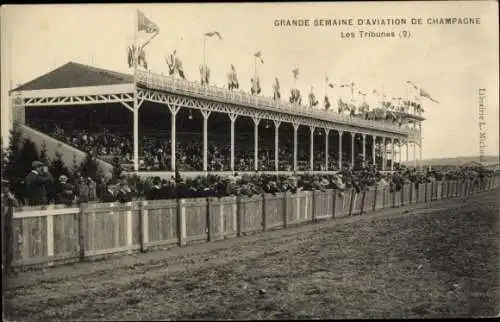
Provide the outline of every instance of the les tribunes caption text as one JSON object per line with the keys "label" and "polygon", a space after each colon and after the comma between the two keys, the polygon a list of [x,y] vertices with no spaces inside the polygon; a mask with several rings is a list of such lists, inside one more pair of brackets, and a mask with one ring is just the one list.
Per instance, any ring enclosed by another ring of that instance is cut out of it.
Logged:
{"label": "les tribunes caption text", "polygon": [[408,30],[401,29],[397,31],[393,30],[382,31],[378,30],[369,30],[370,27],[399,26],[424,25],[479,25],[481,22],[479,17],[432,17],[420,18],[416,17],[414,18],[362,18],[356,19],[352,18],[338,19],[309,19],[305,18],[291,19],[274,19],[274,27],[345,27],[352,26],[369,27],[364,30],[352,31],[340,31],[340,38],[393,38],[398,36],[402,38],[409,38],[412,33]]}

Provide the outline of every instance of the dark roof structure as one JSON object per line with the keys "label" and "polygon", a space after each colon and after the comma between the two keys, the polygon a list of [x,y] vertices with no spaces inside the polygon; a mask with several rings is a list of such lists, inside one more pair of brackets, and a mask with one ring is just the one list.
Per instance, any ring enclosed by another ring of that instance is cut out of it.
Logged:
{"label": "dark roof structure", "polygon": [[73,62],[68,62],[60,67],[47,73],[12,90],[13,91],[21,91],[66,88],[109,85],[128,84],[133,83],[133,75],[126,74],[90,66]]}

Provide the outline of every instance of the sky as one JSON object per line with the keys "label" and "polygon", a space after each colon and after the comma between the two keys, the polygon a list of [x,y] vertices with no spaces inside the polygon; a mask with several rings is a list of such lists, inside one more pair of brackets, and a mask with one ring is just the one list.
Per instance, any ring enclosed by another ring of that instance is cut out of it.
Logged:
{"label": "sky", "polygon": [[[72,61],[126,73],[132,73],[127,64],[127,47],[134,39],[136,9],[140,10],[159,27],[161,33],[146,47],[147,59],[151,70],[159,73],[168,71],[164,58],[175,49],[182,60],[188,79],[199,81],[199,67],[204,61],[203,33],[218,31],[224,39],[211,38],[207,40],[205,59],[211,70],[211,83],[223,87],[227,82],[227,73],[232,63],[236,68],[241,86],[247,92],[256,69],[265,96],[272,96],[272,87],[275,77],[279,78],[282,96],[288,98],[290,87],[297,86],[305,98],[311,89],[321,101],[325,93],[325,74],[336,88],[326,90],[332,103],[340,97],[350,98],[350,93],[337,90],[338,85],[354,82],[357,90],[364,91],[369,105],[377,102],[373,89],[390,97],[415,98],[415,93],[405,82],[410,80],[430,93],[439,103],[421,99],[425,112],[423,126],[423,159],[432,158],[479,155],[479,88],[485,88],[487,155],[499,155],[499,61],[498,6],[496,1],[412,2],[279,3],[213,4],[157,4],[15,5],[2,7],[1,122],[4,143],[11,119],[7,92],[10,87],[25,83],[66,63]],[[428,18],[479,18],[481,24],[455,25],[426,24]],[[380,19],[405,18],[408,24],[397,26],[374,26],[358,25],[358,19]],[[314,19],[346,19],[353,18],[354,26],[314,26]],[[309,19],[311,26],[293,27],[275,26],[275,19]],[[374,31],[395,32],[396,38],[360,38],[359,31]],[[256,63],[252,54],[261,50],[264,64]],[[423,18],[423,25],[411,25],[411,18]],[[295,84],[292,71],[295,67],[300,71]],[[410,32],[410,38],[399,38],[401,31]],[[341,33],[345,34],[354,32],[355,38],[342,38]]]}

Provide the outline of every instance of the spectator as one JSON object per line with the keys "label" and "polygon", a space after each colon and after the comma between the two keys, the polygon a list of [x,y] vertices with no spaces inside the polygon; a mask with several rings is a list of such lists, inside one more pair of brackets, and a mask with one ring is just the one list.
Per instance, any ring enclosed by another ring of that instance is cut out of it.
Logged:
{"label": "spectator", "polygon": [[117,201],[117,197],[110,182],[105,182],[104,185],[105,188],[103,189],[101,197],[102,202],[113,202]]}
{"label": "spectator", "polygon": [[125,203],[133,201],[132,200],[132,192],[130,188],[125,181],[123,181],[120,183],[120,187],[116,197],[118,201],[122,202],[120,203]]}
{"label": "spectator", "polygon": [[47,196],[47,186],[52,183],[53,179],[48,170],[47,166],[43,165],[43,163],[39,161],[32,161],[32,169],[30,173],[26,176],[25,181],[26,196],[28,200],[28,205],[33,206],[41,205],[45,205],[48,203]]}
{"label": "spectator", "polygon": [[160,191],[160,186],[161,182],[159,177],[155,177],[153,180],[153,185],[149,190],[146,195],[146,199],[149,200],[156,200],[163,199],[162,196],[161,189]]}
{"label": "spectator", "polygon": [[76,186],[76,193],[78,200],[79,203],[87,203],[89,200],[89,187],[86,181],[83,176],[79,176]]}
{"label": "spectator", "polygon": [[89,201],[96,201],[97,199],[97,187],[96,182],[93,181],[92,178],[88,177],[87,179],[87,183],[89,192]]}
{"label": "spectator", "polygon": [[72,205],[75,198],[75,189],[72,185],[67,182],[68,180],[67,176],[63,175],[59,176],[59,180],[55,185],[56,198],[55,200],[56,204],[64,204],[70,206]]}

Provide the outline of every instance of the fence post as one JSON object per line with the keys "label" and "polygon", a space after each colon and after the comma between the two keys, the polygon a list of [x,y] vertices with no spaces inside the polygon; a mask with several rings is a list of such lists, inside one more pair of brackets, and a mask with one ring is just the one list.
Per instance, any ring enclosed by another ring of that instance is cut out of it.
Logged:
{"label": "fence post", "polygon": [[263,231],[266,231],[267,229],[267,224],[266,207],[266,195],[264,192],[262,195],[262,223]]}
{"label": "fence post", "polygon": [[[429,191],[428,193],[429,187],[429,183],[427,182],[423,185],[425,186],[424,197],[425,202],[430,202],[429,198]],[[433,193],[431,193],[431,197],[430,199],[432,199],[432,194]],[[432,192],[432,187],[431,186],[431,191]]]}
{"label": "fence post", "polygon": [[144,207],[144,203],[146,203],[146,201],[138,201],[139,218],[140,232],[139,239],[140,237],[140,250],[142,253],[146,252],[146,245],[148,242],[148,237],[149,233],[148,228],[148,216],[147,211]]}
{"label": "fence post", "polygon": [[213,237],[212,224],[212,213],[211,208],[212,202],[212,198],[206,198],[206,221],[207,239],[208,241],[212,241]]}
{"label": "fence post", "polygon": [[335,219],[336,214],[336,210],[337,198],[339,191],[338,193],[337,189],[333,189],[333,206],[332,215],[332,219]]}
{"label": "fence post", "polygon": [[[390,185],[389,187],[389,191],[391,199],[391,207],[389,208],[396,208],[396,195],[397,191],[394,189],[396,189],[395,185]],[[391,186],[393,187],[393,191],[391,193]]]}
{"label": "fence post", "polygon": [[361,207],[360,211],[360,215],[362,215],[364,212],[365,201],[366,195],[366,191],[367,190],[363,189],[362,196]]}
{"label": "fence post", "polygon": [[178,233],[178,239],[179,246],[181,246],[185,245],[186,228],[185,219],[185,210],[183,206],[184,199],[177,198],[177,213]]}
{"label": "fence post", "polygon": [[283,199],[284,205],[283,204],[284,214],[283,222],[284,224],[284,228],[287,228],[288,226],[288,193],[286,190],[283,195]]}
{"label": "fence post", "polygon": [[46,236],[47,252],[47,256],[49,260],[48,262],[48,266],[53,266],[54,262],[52,260],[54,256],[54,226],[53,222],[54,216],[49,214],[46,218],[47,231]]}
{"label": "fence post", "polygon": [[1,225],[3,230],[2,233],[2,279],[3,285],[7,286],[7,275],[10,271],[12,261],[13,247],[13,216],[14,208],[10,201],[4,200],[9,203],[7,207],[1,206],[2,212]]}
{"label": "fence post", "polygon": [[355,190],[354,188],[350,188],[350,198],[351,196],[350,201],[349,212],[349,216],[352,216],[352,212],[354,204],[355,196]]}
{"label": "fence post", "polygon": [[80,262],[84,262],[85,258],[85,216],[87,203],[81,203],[80,206],[80,210],[78,216],[78,224],[79,246],[79,258]]}
{"label": "fence post", "polygon": [[237,210],[237,236],[241,236],[243,228],[242,230],[243,221],[242,223],[241,204],[241,196],[237,195],[239,196],[236,196]]}
{"label": "fence post", "polygon": [[316,220],[316,198],[317,194],[316,190],[313,190],[312,193],[312,205],[311,210],[312,208],[312,214],[311,219],[312,217],[312,222],[315,222]]}

